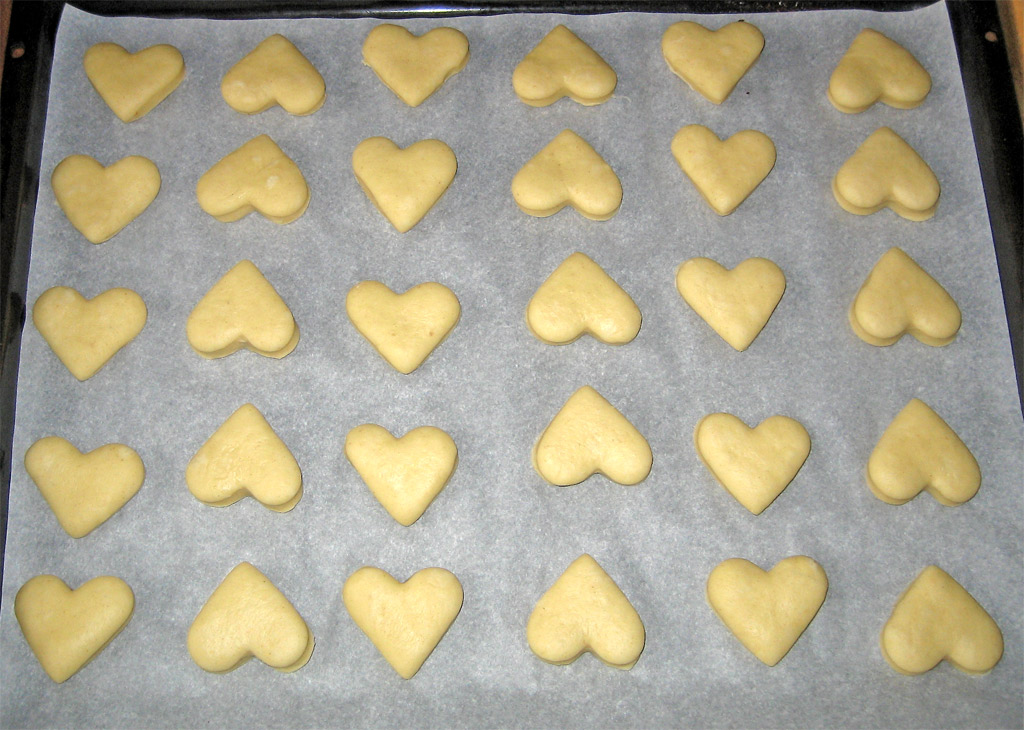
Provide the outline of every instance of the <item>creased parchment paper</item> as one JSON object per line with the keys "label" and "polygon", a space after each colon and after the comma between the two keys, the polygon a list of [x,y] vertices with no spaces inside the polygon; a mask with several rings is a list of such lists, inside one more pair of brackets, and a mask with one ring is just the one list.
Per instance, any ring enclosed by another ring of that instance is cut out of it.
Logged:
{"label": "creased parchment paper", "polygon": [[[675,15],[521,16],[403,20],[416,33],[445,23],[465,31],[471,42],[470,64],[420,108],[408,109],[361,64],[360,43],[377,20],[208,21],[100,18],[67,8],[57,37],[27,300],[58,284],[92,295],[118,285],[140,292],[150,315],[142,334],[87,383],[72,378],[29,322],[23,339],[0,634],[0,717],[4,726],[119,727],[611,727],[1022,726],[1022,424],[982,188],[947,13],[940,5],[909,13],[817,12],[748,16],[766,36],[765,53],[724,104],[715,108],[667,70],[658,43]],[[191,662],[184,642],[190,622],[226,573],[242,559],[253,562],[289,597],[316,634],[317,648],[305,669],[287,676],[254,661],[227,675],[208,675]],[[950,572],[989,610],[1005,634],[1006,656],[988,677],[969,677],[945,665],[921,677],[898,676],[879,655],[878,636],[898,595],[924,566],[935,563]],[[574,558],[592,554],[628,595],[647,626],[647,647],[633,671],[615,671],[590,656],[560,668],[532,656],[523,631],[533,604]],[[793,553],[813,556],[829,574],[829,596],[809,629],[778,667],[764,667],[726,630],[705,602],[704,581],[717,562],[739,555],[766,567]],[[43,675],[11,613],[17,588],[38,573],[55,573],[74,587],[101,573],[122,576],[136,592],[136,613],[127,628],[91,665],[60,687]],[[349,618],[339,598],[344,578],[366,563],[404,579],[420,568],[441,565],[458,575],[467,596],[460,616],[414,680],[401,681]],[[217,510],[192,499],[183,480],[188,459],[229,414],[246,401],[257,405],[293,451],[304,472],[305,495],[292,513],[276,514],[249,500]],[[958,433],[980,461],[984,486],[968,505],[948,509],[926,495],[898,508],[874,499],[863,480],[866,461],[883,429],[912,396],[926,400]],[[549,486],[531,469],[530,447],[567,397],[584,383],[594,385],[648,437],[654,453],[654,470],[640,486],[622,487],[598,476],[570,489]],[[106,524],[80,541],[65,536],[21,465],[29,444],[54,433],[85,449],[122,441],[140,452],[148,473],[140,493]],[[695,423],[713,411],[728,411],[752,424],[777,413],[800,419],[813,438],[810,458],[790,487],[760,517],[751,516],[710,477],[691,445]],[[184,323],[193,305],[226,270],[244,257],[255,261],[291,307],[303,334],[295,353],[277,362],[247,352],[208,362],[189,350]],[[404,529],[378,505],[341,452],[347,430],[368,421],[400,433],[426,423],[445,429],[459,445],[456,475],[419,522]],[[909,337],[888,349],[865,345],[848,328],[847,307],[877,258],[893,244],[902,247],[947,288],[963,310],[963,331],[948,348],[930,348]],[[635,298],[645,318],[637,340],[617,349],[586,338],[564,348],[541,344],[524,327],[524,308],[537,285],[576,249],[591,256]],[[378,356],[344,316],[344,294],[365,278],[402,290],[430,279],[449,285],[463,303],[462,322],[419,371],[402,377]],[[193,192],[199,176],[225,154],[265,132],[303,169],[313,193],[307,214],[282,227],[254,215],[226,225],[200,211]],[[916,148],[942,181],[942,199],[934,220],[912,224],[887,211],[863,218],[846,213],[832,200],[829,179],[869,133],[888,124]],[[673,285],[676,266],[699,254],[732,266],[751,255],[771,258],[787,274],[788,288],[770,323],[746,353],[734,352],[682,302]],[[617,171],[625,191],[621,212],[605,224],[586,221],[570,209],[543,220],[521,214],[508,191],[513,174],[564,127],[582,134]],[[405,144],[435,136],[452,145],[460,166],[453,186],[415,229],[398,235],[362,194],[349,166],[353,147],[374,134]],[[156,162],[164,184],[154,204],[110,242],[91,245],[61,215],[45,175],[70,153],[87,153],[107,164],[133,153]],[[687,123],[703,123],[722,136],[753,127],[774,139],[779,161],[767,180],[728,218],[715,215],[680,171],[668,148],[674,132]],[[828,76],[854,36],[869,25],[905,44],[932,74],[935,88],[920,109],[840,114],[825,99]],[[329,97],[320,112],[298,119],[276,109],[249,118],[230,110],[219,95],[221,75],[258,42],[275,31],[290,36],[326,78]],[[612,101],[589,109],[565,100],[541,110],[518,102],[509,83],[515,63],[557,22],[565,22],[618,70],[619,85]],[[80,66],[85,49],[112,40],[135,50],[163,41],[181,49],[188,69],[182,86],[140,122],[121,124],[91,89]],[[712,28],[744,16],[704,17]]]}

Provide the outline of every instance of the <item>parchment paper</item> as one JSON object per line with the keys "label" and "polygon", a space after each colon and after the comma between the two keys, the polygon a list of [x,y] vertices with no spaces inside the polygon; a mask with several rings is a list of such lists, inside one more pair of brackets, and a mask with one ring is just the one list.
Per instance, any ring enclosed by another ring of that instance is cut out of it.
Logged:
{"label": "parchment paper", "polygon": [[[58,33],[42,164],[44,174],[70,153],[90,154],[106,164],[133,153],[151,158],[162,172],[162,191],[148,210],[105,245],[90,245],[64,218],[45,179],[39,189],[28,299],[55,285],[71,285],[90,297],[117,285],[138,290],[150,309],[145,330],[92,379],[79,384],[28,323],[23,338],[0,633],[0,717],[4,726],[123,727],[391,726],[506,727],[1021,726],[1024,437],[987,215],[946,9],[940,5],[907,13],[815,12],[750,16],[766,36],[765,53],[724,104],[715,108],[667,70],[658,43],[675,15],[521,16],[402,21],[416,33],[445,23],[463,30],[472,42],[470,64],[419,109],[408,109],[361,64],[360,43],[377,20],[190,21],[94,17],[68,7]],[[227,675],[206,674],[190,660],[184,640],[191,621],[226,573],[242,559],[252,561],[288,596],[316,634],[317,647],[307,667],[287,676],[254,661]],[[921,677],[901,677],[879,655],[878,636],[900,591],[928,564],[938,564],[960,581],[995,618],[1005,635],[1006,655],[990,676],[972,678],[944,665]],[[534,603],[573,559],[590,552],[630,597],[647,627],[647,647],[633,671],[616,671],[588,655],[568,667],[550,666],[531,655],[523,629]],[[714,615],[703,596],[707,575],[724,558],[746,557],[766,568],[792,554],[810,554],[828,571],[829,597],[808,630],[778,667],[767,668],[747,652]],[[368,563],[404,579],[423,566],[443,566],[458,575],[467,596],[460,616],[414,680],[400,680],[344,611],[339,594],[346,576]],[[55,573],[74,587],[101,573],[121,576],[137,594],[135,618],[98,658],[64,685],[52,684],[29,651],[11,611],[17,588],[38,573]],[[863,480],[867,457],[890,420],[915,395],[930,404],[959,434],[980,461],[984,486],[968,505],[948,509],[926,495],[898,508],[874,499]],[[245,401],[258,405],[304,469],[305,496],[291,513],[277,514],[250,500],[217,510],[190,496],[183,478],[188,459],[227,416]],[[640,486],[622,487],[598,476],[570,489],[548,486],[530,467],[530,447],[568,396],[584,383],[594,385],[648,437],[654,453],[654,470]],[[83,450],[122,441],[140,452],[148,473],[140,493],[95,533],[75,541],[62,531],[20,463],[30,443],[49,434],[63,435]],[[730,411],[752,425],[775,413],[796,417],[811,433],[813,453],[792,484],[761,516],[751,516],[703,469],[691,443],[695,423],[712,411]],[[341,452],[347,430],[369,421],[399,433],[429,423],[450,432],[460,449],[458,472],[419,522],[404,529],[378,505]],[[303,334],[295,352],[279,362],[245,352],[212,362],[194,355],[185,338],[185,318],[210,285],[243,257],[255,261],[291,307]],[[909,337],[889,348],[870,347],[850,332],[846,308],[880,254],[898,244],[948,289],[963,311],[963,329],[953,345],[932,349]],[[576,249],[591,256],[635,298],[645,318],[637,340],[617,349],[586,338],[564,348],[541,344],[524,327],[524,308],[537,285]],[[344,316],[344,294],[363,279],[379,279],[398,291],[431,279],[447,284],[463,302],[462,322],[419,371],[402,377],[378,356]],[[313,192],[307,214],[282,227],[255,215],[227,225],[201,212],[193,193],[197,179],[220,158],[258,134],[269,133],[303,170]],[[846,213],[832,200],[829,179],[869,133],[888,124],[918,150],[942,182],[942,199],[933,221],[912,224],[887,211],[863,218]],[[673,287],[676,266],[700,254],[733,266],[749,256],[768,256],[787,273],[788,291],[750,350],[737,354],[684,304]],[[527,217],[513,204],[508,185],[518,168],[567,126],[591,142],[619,174],[625,193],[621,211],[607,223],[590,222],[568,209],[549,219]],[[454,184],[421,224],[398,235],[361,192],[349,168],[354,145],[376,134],[405,145],[434,136],[452,145],[460,165]],[[672,134],[687,123],[703,123],[722,137],[749,127],[768,133],[779,149],[775,171],[732,216],[720,219],[700,198],[669,153]],[[841,114],[825,100],[826,80],[853,37],[868,25],[906,45],[933,75],[934,90],[920,109]],[[320,112],[299,119],[276,109],[248,118],[229,109],[218,93],[223,72],[274,31],[288,35],[326,78],[329,97]],[[589,109],[566,100],[539,110],[518,102],[509,82],[515,64],[556,22],[565,22],[618,70],[619,85],[612,101]],[[166,41],[184,53],[188,77],[166,101],[137,123],[121,124],[90,87],[80,66],[83,51],[102,40],[137,49]],[[713,28],[744,16],[704,17]]]}

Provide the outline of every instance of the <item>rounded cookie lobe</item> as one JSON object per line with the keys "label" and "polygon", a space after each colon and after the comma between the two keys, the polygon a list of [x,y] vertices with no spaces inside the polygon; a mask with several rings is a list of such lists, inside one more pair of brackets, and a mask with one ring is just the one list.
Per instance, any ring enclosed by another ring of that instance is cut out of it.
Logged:
{"label": "rounded cookie lobe", "polygon": [[103,42],[91,46],[83,56],[83,68],[91,84],[118,118],[127,123],[139,119],[153,109],[176,89],[185,76],[185,64],[181,53],[175,47],[165,44],[158,44],[132,54],[115,43]]}
{"label": "rounded cookie lobe", "polygon": [[857,35],[831,75],[827,91],[827,98],[840,111],[853,114],[863,112],[878,101],[896,108],[909,109],[919,106],[931,90],[931,77],[911,53],[899,44],[873,29],[866,28]]}
{"label": "rounded cookie lobe", "polygon": [[312,114],[322,106],[326,97],[326,87],[322,76],[294,44],[283,35],[275,34],[265,39],[227,71],[221,82],[221,93],[226,103],[238,112],[249,114],[256,114],[278,105],[290,114],[301,116]]}
{"label": "rounded cookie lobe", "polygon": [[514,69],[512,81],[516,95],[526,104],[538,107],[547,106],[566,96],[580,104],[588,106],[600,104],[610,99],[617,85],[617,75],[599,54],[563,25],[557,25],[533,48]]}
{"label": "rounded cookie lobe", "polygon": [[405,103],[412,107],[418,106],[442,86],[447,80],[465,67],[469,59],[469,42],[465,35],[456,29],[447,27],[435,28],[418,37],[403,27],[391,24],[381,24],[369,32],[362,46],[363,63],[371,68],[382,82]]}

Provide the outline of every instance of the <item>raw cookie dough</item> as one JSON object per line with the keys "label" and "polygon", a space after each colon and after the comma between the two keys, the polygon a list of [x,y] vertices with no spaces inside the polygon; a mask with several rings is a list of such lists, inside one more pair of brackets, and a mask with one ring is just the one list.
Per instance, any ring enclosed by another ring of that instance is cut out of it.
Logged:
{"label": "raw cookie dough", "polygon": [[911,109],[921,104],[931,89],[931,77],[911,53],[902,46],[875,30],[866,28],[858,34],[832,73],[827,90],[827,97],[837,110],[852,114],[864,111],[878,101],[896,108]]}
{"label": "raw cookie dough", "polygon": [[683,299],[731,346],[738,351],[744,351],[760,333],[773,313],[786,289],[786,279],[780,268],[769,260],[761,258],[746,259],[730,271],[711,259],[699,257],[684,262],[676,272],[676,287]]}
{"label": "raw cookie dough", "polygon": [[735,21],[713,31],[695,22],[683,21],[670,25],[663,35],[661,45],[662,54],[670,69],[693,89],[715,104],[721,104],[731,93],[739,81],[758,59],[764,46],[764,37],[757,27],[745,21]]}
{"label": "raw cookie dough", "polygon": [[78,538],[85,536],[112,516],[138,492],[144,480],[145,470],[142,460],[134,450],[123,444],[106,444],[83,455],[71,442],[57,436],[49,436],[38,440],[27,450],[24,460],[26,470],[64,529],[71,537]]}
{"label": "raw cookie dough", "polygon": [[614,216],[621,204],[622,192],[620,181],[610,166],[587,142],[573,131],[565,129],[517,172],[511,184],[512,195],[521,209],[529,215],[543,217],[553,215],[568,204],[590,220],[605,221]]}
{"label": "raw cookie dough", "polygon": [[437,202],[454,180],[457,169],[457,161],[454,153],[448,145],[436,139],[421,140],[403,149],[385,137],[373,137],[362,141],[353,151],[352,166],[357,180],[368,198],[400,233],[406,232],[415,226]]}
{"label": "raw cookie dough", "polygon": [[516,95],[526,104],[537,107],[547,106],[566,96],[583,105],[590,106],[600,104],[610,99],[617,85],[617,74],[601,57],[564,25],[558,25],[544,37],[539,44],[524,57],[514,70],[512,81]]}
{"label": "raw cookie dough", "polygon": [[344,448],[345,454],[374,496],[394,519],[406,527],[417,521],[449,481],[457,465],[458,455],[456,444],[449,435],[439,428],[428,426],[417,427],[398,439],[382,427],[374,424],[363,424],[352,429],[347,435]]}
{"label": "raw cookie dough", "polygon": [[407,374],[417,369],[425,360],[447,337],[459,320],[461,312],[459,301],[453,292],[442,284],[431,282],[419,284],[399,295],[378,281],[363,281],[352,287],[346,298],[346,311],[352,323],[386,361],[401,373]]}
{"label": "raw cookie dough", "polygon": [[849,312],[849,321],[854,332],[867,343],[878,346],[892,345],[908,332],[921,342],[934,347],[947,345],[955,339],[961,324],[961,313],[956,303],[943,287],[901,249],[893,247],[880,258],[868,276],[855,298]]}
{"label": "raw cookie dough", "polygon": [[230,269],[201,299],[189,315],[186,325],[186,332],[189,343],[199,355],[211,359],[228,356],[243,347],[264,356],[280,359],[292,352],[299,341],[300,333],[289,308],[271,284],[251,261],[243,260]]}
{"label": "raw cookie dough", "polygon": [[571,343],[583,335],[589,334],[605,344],[622,345],[632,341],[638,334],[642,319],[641,312],[631,297],[595,262],[583,253],[577,252],[572,254],[559,265],[538,289],[527,306],[526,319],[530,332],[546,344],[558,345]]}
{"label": "raw cookie dough", "polygon": [[98,244],[110,239],[141,214],[155,199],[161,187],[161,177],[158,169],[152,161],[140,156],[126,157],[106,167],[94,159],[85,155],[72,155],[61,161],[52,172],[51,184],[59,206],[73,226],[92,243]]}
{"label": "raw cookie dough", "polygon": [[881,633],[880,642],[883,657],[898,672],[908,675],[923,674],[936,666],[944,659],[960,671],[971,674],[987,674],[1001,659],[1003,651],[1003,636],[997,624],[977,601],[952,577],[936,566],[932,565],[925,568],[899,597]]}
{"label": "raw cookie dough", "polygon": [[645,629],[639,615],[621,589],[590,555],[584,554],[575,560],[539,600],[532,611],[526,627],[527,641],[534,654],[544,661],[559,665],[569,664],[588,651],[610,666],[626,670],[634,666],[645,646]]}
{"label": "raw cookie dough", "polygon": [[33,308],[33,323],[59,359],[78,380],[83,381],[93,376],[111,358],[141,332],[147,320],[147,308],[141,297],[133,291],[123,288],[111,289],[88,300],[72,288],[60,286],[49,289],[39,296]]}
{"label": "raw cookie dough", "polygon": [[274,223],[287,224],[299,218],[307,209],[310,199],[310,190],[299,168],[267,134],[252,139],[220,160],[199,179],[195,190],[201,209],[223,223],[236,221],[256,211]]}
{"label": "raw cookie dough", "polygon": [[981,485],[981,473],[977,461],[960,438],[937,413],[919,399],[913,398],[891,422],[879,440],[869,459],[867,467],[867,483],[873,494],[882,501],[896,505],[907,503],[924,489],[942,504],[948,506],[960,505],[974,497]]}
{"label": "raw cookie dough", "polygon": [[408,106],[416,107],[428,98],[450,78],[465,67],[469,58],[469,42],[465,35],[456,29],[448,27],[435,28],[420,36],[416,36],[403,27],[391,24],[382,24],[370,31],[362,45],[363,63],[371,68],[380,80]]}
{"label": "raw cookie dough", "polygon": [[326,97],[325,83],[320,73],[288,38],[275,33],[262,41],[248,54],[228,70],[221,82],[221,92],[224,99],[231,108],[244,114],[257,114],[279,104],[289,114],[302,116],[312,114],[322,106]]}
{"label": "raw cookie dough", "polygon": [[248,562],[242,562],[229,572],[207,601],[194,620],[188,632],[187,648],[194,662],[207,672],[226,673],[236,669],[254,656],[280,672],[294,672],[306,664],[315,648],[313,634],[295,608],[265,575]]}
{"label": "raw cookie dough", "polygon": [[580,483],[594,474],[599,473],[620,484],[631,485],[639,483],[647,477],[652,466],[652,452],[646,439],[622,414],[592,387],[584,385],[569,398],[536,442],[532,454],[533,465],[541,477],[553,485],[568,486]]}
{"label": "raw cookie dough", "polygon": [[357,627],[363,631],[397,673],[406,680],[413,677],[443,637],[460,612],[463,602],[463,589],[457,578],[449,571],[436,567],[419,570],[403,583],[378,568],[368,566],[359,569],[346,580],[342,592],[344,605]]}
{"label": "raw cookie dough", "polygon": [[302,497],[302,475],[298,464],[289,449],[254,405],[247,403],[240,407],[215,431],[190,460],[185,476],[189,490],[196,499],[210,506],[227,506],[247,496],[255,499],[269,509],[279,512],[290,511]]}
{"label": "raw cookie dough", "polygon": [[134,608],[134,593],[122,579],[109,576],[96,577],[72,591],[61,579],[51,575],[39,575],[25,583],[15,597],[14,612],[28,644],[46,672],[54,682],[63,683],[99,654],[130,621]]}
{"label": "raw cookie dough", "polygon": [[761,661],[770,666],[776,665],[789,651],[814,618],[826,598],[828,582],[825,572],[817,562],[807,556],[792,556],[778,562],[769,572],[742,558],[728,559],[714,568],[707,581],[707,599],[717,615],[742,644]]}
{"label": "raw cookie dough", "polygon": [[165,44],[155,45],[132,54],[117,44],[105,42],[93,45],[84,54],[83,65],[86,75],[94,88],[118,118],[127,123],[139,119],[155,107],[176,89],[185,76],[185,65],[182,55],[177,48]]}
{"label": "raw cookie dough", "polygon": [[714,211],[722,216],[731,214],[770,173],[776,163],[776,149],[770,138],[757,130],[743,130],[722,141],[707,127],[693,124],[681,128],[673,138],[671,146],[672,152],[680,167]]}
{"label": "raw cookie dough", "polygon": [[694,437],[697,453],[710,472],[731,495],[753,514],[758,515],[775,500],[794,478],[808,457],[811,445],[810,438],[804,426],[794,419],[779,415],[768,418],[752,429],[735,416],[727,413],[714,413],[702,418],[696,427]]}
{"label": "raw cookie dough", "polygon": [[859,215],[870,215],[887,206],[906,220],[925,221],[935,214],[940,194],[940,184],[931,169],[911,146],[888,127],[880,127],[867,138],[856,151],[839,169],[832,181],[832,189],[836,200],[844,210]]}

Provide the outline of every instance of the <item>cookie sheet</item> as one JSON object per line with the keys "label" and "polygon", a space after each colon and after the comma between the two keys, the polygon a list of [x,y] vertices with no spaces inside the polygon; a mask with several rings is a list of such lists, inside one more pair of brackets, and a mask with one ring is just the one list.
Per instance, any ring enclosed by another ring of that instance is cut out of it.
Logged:
{"label": "cookie sheet", "polygon": [[[52,285],[69,285],[91,295],[125,285],[142,294],[150,320],[138,337],[91,380],[79,384],[55,358],[30,322],[24,328],[0,629],[0,723],[7,727],[1021,727],[1024,434],[983,193],[949,22],[942,4],[907,13],[844,11],[694,17],[639,13],[587,17],[521,15],[401,21],[417,33],[442,24],[463,29],[472,43],[469,65],[418,109],[407,108],[360,63],[364,35],[380,21],[337,19],[230,21],[98,18],[67,7],[58,33],[38,195],[28,301]],[[318,641],[310,663],[291,676],[254,661],[223,677],[203,672],[188,658],[184,639],[192,619],[226,573],[243,559],[274,581],[304,616]],[[1006,656],[988,677],[970,677],[946,666],[914,679],[896,674],[879,655],[878,636],[897,595],[929,563],[957,578],[992,615],[1005,633]],[[532,656],[523,631],[537,598],[580,553],[592,553],[636,606],[647,627],[647,648],[631,672],[615,671],[588,655],[568,667],[549,666]],[[793,553],[814,556],[831,580],[826,603],[794,649],[773,669],[761,665],[724,628],[705,601],[704,584],[713,566],[730,557],[745,557],[765,567]],[[339,599],[343,580],[370,563],[403,579],[424,566],[442,566],[454,572],[466,590],[463,612],[414,680],[401,681],[350,620]],[[33,659],[11,611],[17,588],[37,573],[55,573],[74,586],[103,573],[123,577],[138,601],[128,628],[91,664],[64,685],[53,685]],[[238,405],[253,401],[291,448],[304,472],[305,496],[291,513],[278,514],[248,500],[220,510],[191,498],[184,481],[185,464],[203,442]],[[948,509],[926,495],[897,508],[868,493],[863,466],[883,429],[912,396],[937,409],[971,448],[983,471],[983,486],[974,500]],[[538,435],[575,388],[591,383],[646,434],[654,453],[654,470],[642,485],[624,488],[598,476],[571,488],[550,487],[532,470],[529,451]],[[148,476],[139,494],[94,534],[76,541],[65,535],[30,480],[20,459],[33,440],[62,434],[84,450],[110,442],[131,444],[142,455]],[[751,516],[708,475],[692,448],[692,432],[700,417],[721,410],[752,424],[776,413],[798,418],[812,435],[812,455],[790,487],[761,516]],[[879,255],[895,244],[908,252],[951,292],[963,311],[963,331],[948,348],[931,348],[907,338],[890,348],[874,348],[858,340],[847,325],[846,308]],[[395,523],[373,499],[341,452],[347,430],[366,421],[400,434],[424,423],[452,434],[460,453],[458,472],[423,517],[408,529]],[[185,338],[186,315],[225,270],[248,257],[259,266],[293,310],[303,336],[295,352],[279,362],[244,352],[213,362],[194,355]],[[587,339],[559,348],[539,343],[524,327],[524,309],[534,290],[570,252],[587,252],[633,296],[645,316],[639,338],[617,349]],[[346,291],[360,280],[378,279],[399,290],[435,279],[461,299],[463,320],[420,370],[403,377],[384,362],[349,324],[343,308]],[[195,182],[214,162],[257,134],[269,133],[303,171],[313,191],[308,213],[284,227],[255,216],[224,225],[199,210]],[[745,353],[734,352],[683,303],[674,288],[674,269],[691,256],[709,256],[733,267],[745,257],[774,259],[787,275],[788,290],[765,330]],[[839,209],[828,182],[841,164],[876,127],[890,125],[924,156],[943,186],[936,218],[912,224],[887,211],[859,218]],[[434,136],[452,145],[459,162],[458,177],[438,205],[409,233],[400,236],[371,205],[354,180],[349,157],[358,141],[376,134],[403,144]],[[604,224],[566,210],[546,220],[519,212],[509,193],[511,176],[561,129],[574,128],[615,168],[625,189],[621,212]],[[64,156],[84,152],[106,163],[134,153],[158,164],[164,183],[155,203],[110,242],[94,246],[60,212],[45,176]],[[753,127],[770,135],[779,151],[772,175],[730,217],[720,218],[701,199],[670,156],[671,137],[682,125],[701,122],[722,136]],[[905,43],[935,81],[931,95],[915,110],[835,111],[824,97],[829,75],[852,38],[866,25]],[[689,17],[717,26],[744,17],[763,30],[766,51],[730,97],[717,108],[687,88],[665,66],[658,43],[669,23]],[[219,79],[240,58],[269,33],[290,36],[327,79],[325,107],[305,119],[275,109],[250,117],[233,112],[219,96]],[[586,108],[565,100],[541,109],[528,107],[513,96],[510,75],[518,60],[559,21],[579,34],[619,72],[616,96],[608,104]],[[184,84],[144,119],[125,126],[91,90],[80,58],[91,43],[114,40],[133,50],[166,41],[182,51],[188,65]]]}

